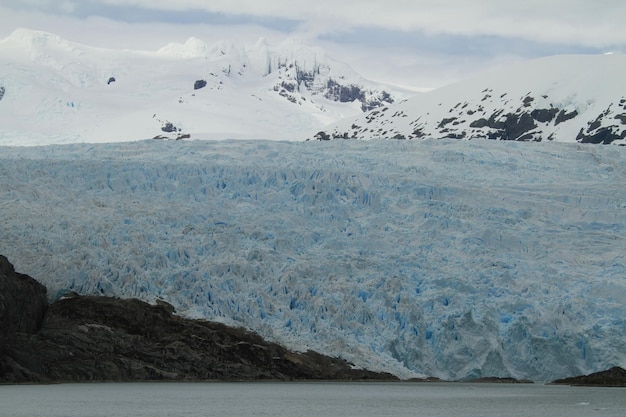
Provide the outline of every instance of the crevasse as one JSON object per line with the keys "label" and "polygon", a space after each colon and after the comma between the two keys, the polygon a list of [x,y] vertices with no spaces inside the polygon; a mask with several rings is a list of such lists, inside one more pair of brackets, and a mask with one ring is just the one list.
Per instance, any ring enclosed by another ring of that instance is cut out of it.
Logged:
{"label": "crevasse", "polygon": [[390,371],[402,376],[429,375],[450,379],[503,375],[544,381],[626,364],[626,306],[625,217],[626,201],[626,149],[565,144],[530,144],[505,142],[428,140],[417,142],[393,141],[312,143],[251,141],[191,142],[148,141],[112,144],[90,144],[0,149],[0,251],[20,269],[47,284],[51,299],[70,291],[169,301],[180,314],[245,326],[295,349],[312,349],[348,359],[358,366]]}

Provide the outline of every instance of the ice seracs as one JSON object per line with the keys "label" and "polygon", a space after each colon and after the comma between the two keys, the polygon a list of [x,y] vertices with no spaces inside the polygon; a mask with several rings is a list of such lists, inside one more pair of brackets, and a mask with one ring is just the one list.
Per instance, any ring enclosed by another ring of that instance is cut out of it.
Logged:
{"label": "ice seracs", "polygon": [[491,376],[545,381],[626,365],[624,318],[626,314],[626,238],[626,148],[558,143],[525,143],[481,140],[463,141],[446,139],[415,141],[272,142],[264,141],[146,141],[129,143],[0,148],[0,202],[2,249],[19,270],[42,279],[53,298],[73,292],[167,300],[182,314],[244,326],[298,350],[311,349],[347,359],[359,367],[389,371],[403,377],[429,375],[451,380]]}

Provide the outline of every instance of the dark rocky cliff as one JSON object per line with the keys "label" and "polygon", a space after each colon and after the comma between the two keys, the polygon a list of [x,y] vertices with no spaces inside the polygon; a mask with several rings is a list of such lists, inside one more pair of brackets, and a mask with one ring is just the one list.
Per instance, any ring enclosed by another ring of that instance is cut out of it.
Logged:
{"label": "dark rocky cliff", "polygon": [[167,303],[148,304],[135,299],[127,300],[104,297],[73,296],[56,301],[48,307],[45,287],[26,275],[17,273],[5,257],[0,256],[0,383],[75,381],[189,380],[391,380],[396,378],[389,374],[354,369],[345,361],[311,352],[301,353],[291,351],[277,344],[265,341],[260,336],[242,329],[206,321],[184,319],[173,314],[173,308]]}
{"label": "dark rocky cliff", "polygon": [[40,329],[47,306],[46,288],[29,276],[15,272],[13,265],[4,256],[0,255],[0,345],[16,334],[34,334]]}

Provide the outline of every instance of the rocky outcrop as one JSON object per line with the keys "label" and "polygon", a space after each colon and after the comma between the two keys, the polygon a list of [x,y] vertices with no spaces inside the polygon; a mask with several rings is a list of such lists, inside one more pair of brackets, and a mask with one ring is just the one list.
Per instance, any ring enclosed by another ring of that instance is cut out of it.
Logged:
{"label": "rocky outcrop", "polygon": [[389,93],[384,90],[378,91],[369,90],[354,84],[342,84],[332,79],[328,79],[326,87],[326,91],[324,95],[327,99],[343,103],[357,101],[361,103],[361,111],[366,112],[385,105],[392,104],[394,100]]}
{"label": "rocky outcrop", "polygon": [[170,133],[176,132],[179,130],[173,123],[169,122],[165,122],[161,129],[163,132]]}
{"label": "rocky outcrop", "polygon": [[[446,86],[424,94],[419,94],[389,106],[382,106],[367,113],[329,125],[323,131],[324,135],[314,134],[311,139],[329,138],[334,139],[484,139],[533,142],[549,141],[620,145],[626,147],[626,98],[621,91],[615,90],[613,81],[626,67],[624,56],[554,56],[525,63]],[[329,83],[328,90],[340,97],[353,97],[357,92],[346,88],[335,88]]]}
{"label": "rocky outcrop", "polygon": [[195,380],[339,380],[396,379],[392,375],[354,369],[345,361],[311,352],[302,353],[291,351],[277,344],[266,341],[259,336],[246,330],[208,321],[184,319],[173,314],[174,308],[163,301],[153,305],[134,299],[126,300],[104,297],[71,296],[58,300],[47,307],[44,287],[28,276],[16,273],[6,259],[0,256],[0,322],[3,333],[0,348],[0,383],[71,381]]}
{"label": "rocky outcrop", "polygon": [[610,106],[600,114],[595,120],[588,122],[587,127],[581,129],[576,139],[582,143],[605,144],[609,144],[615,141],[626,139],[626,99],[622,99],[616,106],[618,111],[611,111],[614,106]]}
{"label": "rocky outcrop", "polygon": [[581,386],[624,387],[626,387],[626,370],[620,367],[614,367],[608,370],[594,373],[587,375],[561,379],[551,382],[555,384]]}
{"label": "rocky outcrop", "polygon": [[194,90],[198,90],[203,88],[207,86],[207,81],[203,79],[199,79],[194,82]]}
{"label": "rocky outcrop", "polygon": [[0,101],[2,100],[5,94],[5,90],[6,91],[4,87],[2,86],[0,86]]}
{"label": "rocky outcrop", "polygon": [[41,326],[47,306],[46,288],[42,285],[28,276],[16,272],[5,256],[0,255],[0,344],[17,333],[28,334],[34,334],[38,332]]}
{"label": "rocky outcrop", "polygon": [[395,100],[391,93],[383,89],[367,87],[363,85],[345,80],[342,76],[335,78],[328,77],[329,68],[323,65],[318,65],[308,71],[300,68],[297,62],[282,62],[274,69],[278,72],[280,81],[273,87],[273,91],[295,104],[302,104],[306,99],[306,90],[310,95],[310,99],[314,101],[316,96],[321,96],[331,101],[342,103],[360,103],[361,111],[366,112],[387,105],[392,104]]}
{"label": "rocky outcrop", "polygon": [[[393,139],[419,139],[425,137],[463,139],[479,138],[484,139],[540,142],[544,140],[554,140],[554,131],[558,125],[571,121],[582,126],[576,138],[577,142],[601,144],[621,143],[626,137],[626,100],[615,103],[591,120],[574,120],[579,117],[578,110],[551,106],[541,108],[535,104],[539,101],[532,96],[522,97],[515,111],[510,112],[503,110],[506,105],[510,106],[511,101],[504,101],[507,95],[501,95],[502,107],[490,112],[481,104],[460,102],[447,111],[445,117],[439,118],[426,117],[420,115],[403,128],[402,120],[408,117],[404,111],[386,112],[390,107],[372,111],[365,116],[365,123],[354,122],[349,128],[336,126],[330,130],[319,132],[313,138],[317,140],[378,138]],[[351,97],[354,91],[343,87],[329,90],[337,92],[339,101]],[[493,99],[493,90],[485,90],[481,103]],[[374,109],[384,103],[384,101],[374,103]],[[545,101],[550,97],[542,95],[541,100]]]}

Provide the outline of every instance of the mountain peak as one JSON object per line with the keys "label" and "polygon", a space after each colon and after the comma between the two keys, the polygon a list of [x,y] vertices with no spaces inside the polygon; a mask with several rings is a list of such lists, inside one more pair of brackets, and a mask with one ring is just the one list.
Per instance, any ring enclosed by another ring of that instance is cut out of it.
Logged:
{"label": "mountain peak", "polygon": [[0,43],[0,64],[4,70],[0,82],[0,126],[0,144],[36,144],[58,142],[124,141],[158,137],[228,138],[303,139],[326,124],[393,101],[399,94],[362,78],[346,65],[329,59],[321,49],[307,46],[293,38],[275,46],[262,39],[251,46],[231,39],[209,44],[193,36],[183,43],[173,42],[153,52],[96,48],[68,41],[50,33],[21,29]]}
{"label": "mountain peak", "polygon": [[608,143],[622,144],[626,142],[626,94],[615,87],[623,84],[623,75],[626,71],[626,55],[564,55],[544,58],[523,63],[517,66],[486,74],[414,97],[384,111],[375,110],[368,114],[340,122],[315,135],[319,139],[342,138],[366,139],[379,138],[395,139],[447,138],[464,139],[483,138],[504,140]]}
{"label": "mountain peak", "polygon": [[157,51],[157,54],[176,57],[179,58],[199,58],[207,55],[209,47],[204,41],[194,37],[190,37],[183,44],[174,42],[168,44]]}
{"label": "mountain peak", "polygon": [[11,46],[19,48],[40,50],[48,48],[63,49],[70,51],[76,50],[79,46],[79,44],[65,39],[61,37],[48,32],[23,28],[18,28],[12,32],[9,36],[0,41],[0,44],[4,46]]}

